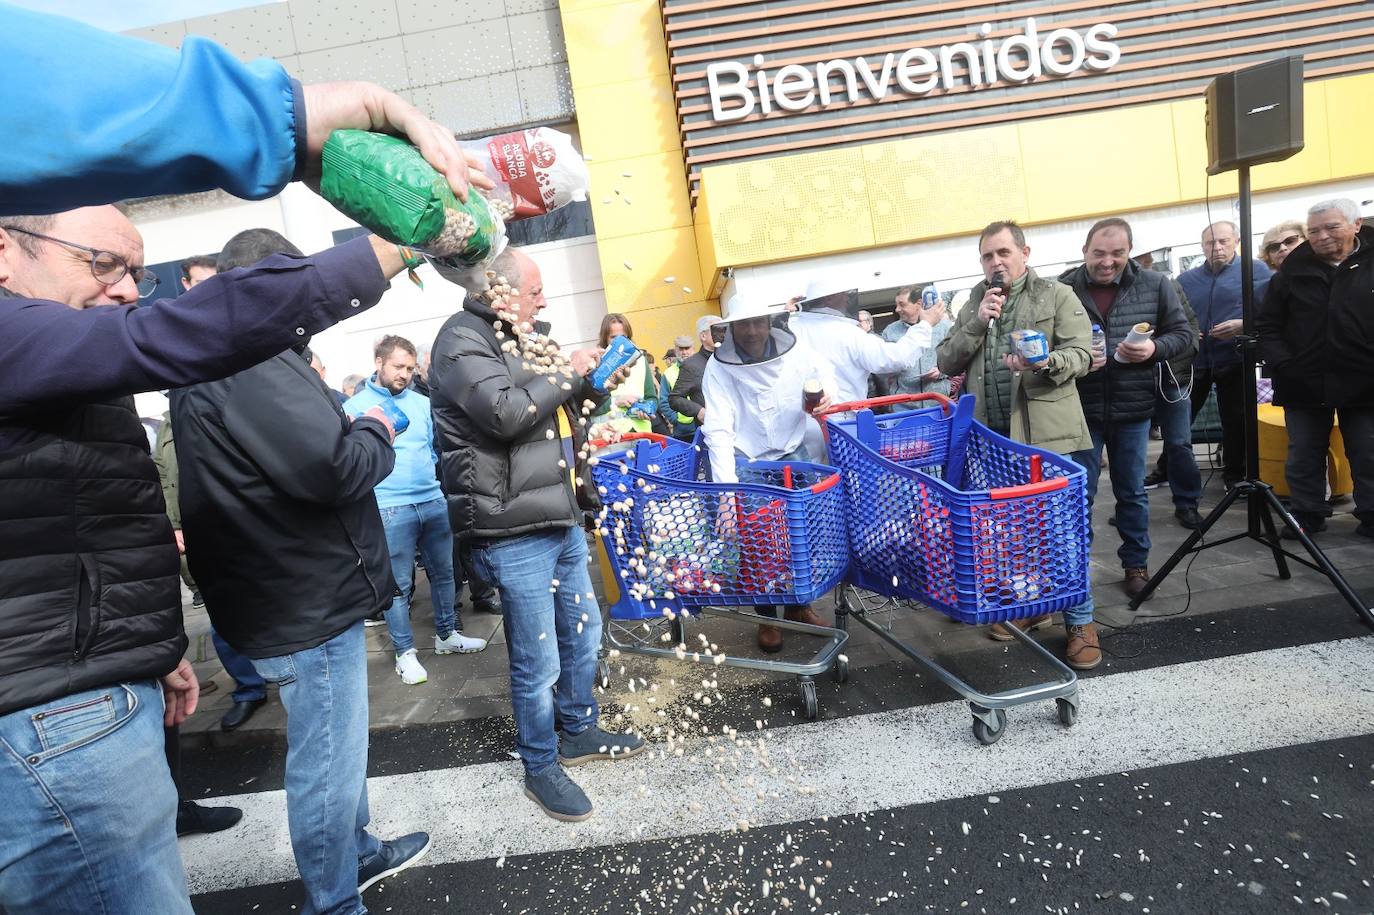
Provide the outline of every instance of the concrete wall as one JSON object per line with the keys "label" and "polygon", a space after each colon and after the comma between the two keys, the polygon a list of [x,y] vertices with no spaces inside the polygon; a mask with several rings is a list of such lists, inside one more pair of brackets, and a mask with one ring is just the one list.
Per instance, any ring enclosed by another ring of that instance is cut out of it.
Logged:
{"label": "concrete wall", "polygon": [[177,48],[189,33],[209,37],[246,59],[269,57],[280,61],[290,73],[305,82],[358,79],[376,82],[397,92],[462,136],[482,136],[506,127],[571,120],[574,112],[562,28],[556,0],[291,0],[134,30],[127,33]]}

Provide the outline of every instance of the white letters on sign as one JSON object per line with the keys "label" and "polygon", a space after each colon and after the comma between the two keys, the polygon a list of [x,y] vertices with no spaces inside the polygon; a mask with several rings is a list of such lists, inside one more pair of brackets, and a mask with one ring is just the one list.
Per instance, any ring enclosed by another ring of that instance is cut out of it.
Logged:
{"label": "white letters on sign", "polygon": [[754,72],[741,63],[732,61],[709,64],[706,73],[713,121],[722,122],[741,120],[756,112],[769,115],[775,108],[798,113],[818,103],[824,107],[839,99],[855,104],[863,91],[879,102],[893,90],[919,97],[940,88],[948,90],[957,86],[955,69],[963,67],[969,87],[976,89],[1001,81],[1022,84],[1046,75],[1060,78],[1081,70],[1106,71],[1120,62],[1121,49],[1113,40],[1118,31],[1115,25],[1100,22],[1081,34],[1076,29],[1060,28],[1041,35],[1034,18],[1028,18],[1022,31],[998,43],[990,39],[991,23],[980,26],[981,43],[957,42],[934,49],[913,48],[900,54],[888,53],[880,60],[861,57],[823,61],[809,67],[789,63],[771,75],[764,70],[764,55],[753,55]]}

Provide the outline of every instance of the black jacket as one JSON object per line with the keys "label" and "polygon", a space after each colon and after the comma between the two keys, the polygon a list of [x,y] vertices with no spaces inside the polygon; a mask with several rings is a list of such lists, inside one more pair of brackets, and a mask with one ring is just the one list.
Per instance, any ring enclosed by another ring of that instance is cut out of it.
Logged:
{"label": "black jacket", "polygon": [[235,376],[173,392],[171,403],[180,478],[181,516],[189,563],[217,632],[241,653],[254,658],[273,657],[317,646],[390,603],[396,590],[373,487],[392,471],[395,457],[388,432],[381,422],[363,416],[350,423],[321,379],[295,351],[288,351]]}
{"label": "black jacket", "polygon": [[[1091,323],[1101,325],[1106,333],[1108,357],[1104,367],[1078,379],[1078,389],[1085,417],[1091,425],[1142,420],[1153,416],[1158,363],[1196,353],[1196,338],[1191,333],[1174,281],[1163,273],[1141,269],[1132,261],[1128,261],[1119,281],[1120,289],[1105,321],[1088,291],[1088,277],[1086,264],[1067,271],[1058,279],[1072,287],[1087,311]],[[1144,363],[1123,363],[1114,358],[1115,347],[1127,337],[1134,324],[1147,321],[1155,330],[1153,337],[1156,348],[1154,356]]]}
{"label": "black jacket", "polygon": [[1306,241],[1290,253],[1272,279],[1257,314],[1256,327],[1262,356],[1273,379],[1274,404],[1298,406],[1374,406],[1374,225],[1364,225],[1358,234],[1360,249],[1335,268],[1319,259]]}
{"label": "black jacket", "polygon": [[144,431],[127,395],[219,378],[261,361],[295,341],[375,304],[387,286],[365,237],[306,259],[275,255],[253,268],[214,276],[181,296],[147,305],[103,306],[77,310],[60,303],[18,297],[0,289],[0,715],[84,690],[161,676],[173,670],[185,649],[177,578],[178,558]]}
{"label": "black jacket", "polygon": [[[471,297],[441,328],[432,349],[430,379],[437,445],[441,454],[443,488],[447,496],[452,526],[460,535],[482,540],[579,525],[583,511],[574,492],[564,450],[558,420],[559,414],[578,416],[585,399],[598,405],[605,399],[583,379],[571,380],[571,391],[562,390],[563,376],[554,376],[559,384],[522,366],[520,353],[503,354],[493,324],[499,324],[507,340],[515,339],[513,330],[486,304]],[[590,478],[584,467],[575,471],[590,486]]]}
{"label": "black jacket", "polygon": [[669,396],[669,405],[675,412],[692,417],[694,423],[700,410],[705,407],[702,391],[702,382],[707,365],[712,354],[703,347],[698,350],[681,363],[678,375]]}

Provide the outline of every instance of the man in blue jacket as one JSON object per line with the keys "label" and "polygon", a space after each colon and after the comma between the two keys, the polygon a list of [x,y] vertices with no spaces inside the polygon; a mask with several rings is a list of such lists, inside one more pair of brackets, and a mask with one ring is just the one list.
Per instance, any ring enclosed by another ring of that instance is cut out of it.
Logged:
{"label": "man in blue jacket", "polygon": [[376,371],[361,390],[344,404],[344,412],[356,418],[386,403],[403,412],[409,420],[408,428],[394,438],[395,468],[375,489],[397,589],[385,616],[395,652],[395,671],[408,686],[426,682],[427,673],[417,657],[410,618],[412,587],[417,546],[423,560],[431,592],[435,624],[434,650],[437,655],[476,652],[486,648],[485,640],[463,636],[457,615],[452,533],[446,502],[437,477],[434,427],[429,398],[409,386],[417,366],[416,346],[402,336],[386,335],[374,347]]}
{"label": "man in blue jacket", "polygon": [[[1216,385],[1216,398],[1222,429],[1223,480],[1229,488],[1245,476],[1244,411],[1246,407],[1241,362],[1236,340],[1242,331],[1241,263],[1238,256],[1239,235],[1236,225],[1229,221],[1219,221],[1208,227],[1201,236],[1205,263],[1181,274],[1178,280],[1196,314],[1202,337],[1193,368],[1192,415],[1194,421],[1205,404],[1212,387]],[[1253,300],[1256,306],[1262,301],[1272,272],[1263,262],[1253,261]],[[1167,479],[1163,455],[1156,467],[1156,479]]]}

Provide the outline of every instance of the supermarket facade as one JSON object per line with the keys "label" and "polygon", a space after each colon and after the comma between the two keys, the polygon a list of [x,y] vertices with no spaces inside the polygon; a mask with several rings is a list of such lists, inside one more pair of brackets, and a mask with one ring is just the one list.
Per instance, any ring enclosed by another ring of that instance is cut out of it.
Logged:
{"label": "supermarket facade", "polygon": [[[542,266],[555,336],[569,345],[589,341],[607,310],[630,314],[638,341],[657,353],[733,290],[775,303],[800,292],[817,272],[843,276],[884,321],[896,286],[932,281],[955,298],[977,278],[976,234],[989,220],[1011,218],[1027,226],[1032,264],[1046,272],[1077,261],[1086,227],[1099,215],[1125,215],[1135,227],[1136,248],[1169,270],[1192,265],[1203,225],[1234,214],[1235,175],[1206,178],[1203,91],[1212,77],[1252,63],[1300,53],[1305,60],[1305,150],[1293,159],[1255,169],[1255,229],[1302,215],[1310,202],[1333,195],[1374,200],[1374,4],[1346,0],[1135,0],[1116,3],[1034,0],[979,4],[883,0],[359,0],[347,5],[314,0],[283,0],[136,30],[138,36],[176,46],[189,34],[205,34],[246,59],[273,57],[302,80],[367,79],[392,88],[463,137],[481,137],[542,124],[569,132],[590,161],[591,200],[512,227]],[[173,265],[187,255],[217,250],[231,234],[254,225],[278,229],[307,252],[333,244],[359,229],[300,186],[252,204],[215,194],[141,202],[134,210],[152,264]],[[371,368],[371,341],[389,331],[426,343],[460,300],[436,278],[423,292],[398,282],[377,308],[316,338],[333,381]]]}
{"label": "supermarket facade", "polygon": [[1137,253],[1151,252],[1162,269],[1190,266],[1208,219],[1234,219],[1235,173],[1207,179],[1203,92],[1215,75],[1279,56],[1304,56],[1305,150],[1293,159],[1254,169],[1256,232],[1285,218],[1303,218],[1308,204],[1329,196],[1374,199],[1374,4],[1354,2],[1007,2],[991,4],[781,0],[565,0],[561,10],[581,138],[591,166],[597,247],[607,301],[621,304],[657,345],[732,291],[777,303],[803,290],[808,277],[820,273],[849,279],[876,308],[889,307],[895,286],[933,281],[947,293],[968,288],[978,277],[976,234],[993,219],[1014,219],[1026,226],[1034,264],[1048,271],[1078,261],[1086,228],[1101,215],[1124,215],[1134,223]]}

